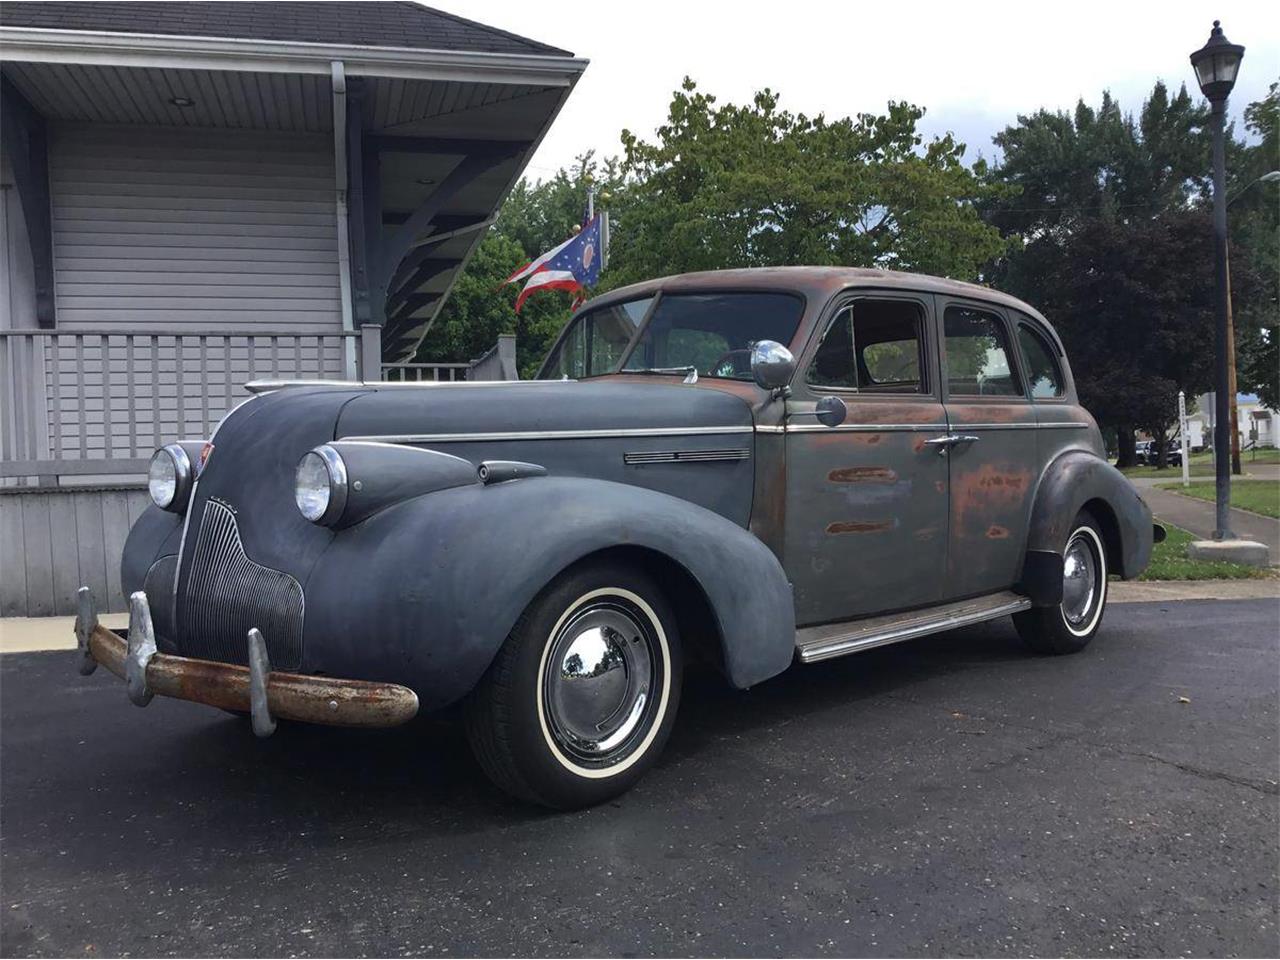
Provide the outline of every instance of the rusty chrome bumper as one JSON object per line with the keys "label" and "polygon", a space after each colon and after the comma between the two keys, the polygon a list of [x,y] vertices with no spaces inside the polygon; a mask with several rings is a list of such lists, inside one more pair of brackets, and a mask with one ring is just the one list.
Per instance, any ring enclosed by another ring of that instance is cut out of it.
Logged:
{"label": "rusty chrome bumper", "polygon": [[257,629],[250,630],[247,638],[249,667],[158,653],[146,594],[140,591],[130,596],[130,622],[126,640],[99,623],[93,593],[84,586],[79,589],[76,628],[80,674],[89,675],[100,664],[125,681],[130,701],[144,707],[157,694],[251,714],[254,732],[264,737],[274,732],[277,719],[338,726],[377,728],[397,726],[413,718],[419,709],[417,694],[401,685],[271,671],[264,640]]}

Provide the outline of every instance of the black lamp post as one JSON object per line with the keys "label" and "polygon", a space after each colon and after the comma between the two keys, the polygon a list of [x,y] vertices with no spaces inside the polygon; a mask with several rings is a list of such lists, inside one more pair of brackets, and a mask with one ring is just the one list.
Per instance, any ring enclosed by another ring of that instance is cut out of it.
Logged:
{"label": "black lamp post", "polygon": [[1218,21],[1214,21],[1213,29],[1207,43],[1190,57],[1201,91],[1211,104],[1213,119],[1213,215],[1215,240],[1216,318],[1217,333],[1215,357],[1216,377],[1214,442],[1216,483],[1216,540],[1235,539],[1230,527],[1230,411],[1229,315],[1227,265],[1227,227],[1225,181],[1225,105],[1235,82],[1244,51],[1244,46],[1230,44],[1225,37]]}

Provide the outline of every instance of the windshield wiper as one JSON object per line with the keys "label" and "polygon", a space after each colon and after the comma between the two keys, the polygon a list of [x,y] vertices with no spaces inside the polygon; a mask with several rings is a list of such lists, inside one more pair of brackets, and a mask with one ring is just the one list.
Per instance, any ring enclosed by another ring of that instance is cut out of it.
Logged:
{"label": "windshield wiper", "polygon": [[684,375],[684,382],[688,384],[696,383],[698,379],[697,367],[690,365],[685,366],[638,368],[628,368],[619,372],[651,375]]}

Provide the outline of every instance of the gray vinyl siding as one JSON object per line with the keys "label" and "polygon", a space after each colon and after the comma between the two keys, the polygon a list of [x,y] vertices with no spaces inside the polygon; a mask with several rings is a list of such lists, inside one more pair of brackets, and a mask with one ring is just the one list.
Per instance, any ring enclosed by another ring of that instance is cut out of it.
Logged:
{"label": "gray vinyl siding", "polygon": [[57,306],[60,329],[187,324],[209,334],[217,327],[241,329],[255,325],[299,327],[299,333],[337,329],[341,322],[337,268],[337,236],[331,139],[322,135],[170,129],[61,124],[54,126],[50,154]]}
{"label": "gray vinyl siding", "polygon": [[[85,337],[62,336],[49,343],[44,367],[52,457],[127,458],[148,456],[156,443],[206,436],[224,412],[247,395],[242,386],[252,379],[344,377],[332,144],[328,136],[219,130],[206,131],[63,124],[54,126],[50,153],[58,333],[85,333]],[[125,337],[124,332],[162,331],[166,335]],[[231,336],[256,331],[274,336]]]}
{"label": "gray vinyl siding", "polygon": [[76,613],[76,591],[80,585],[91,586],[101,610],[120,613],[128,608],[120,584],[121,555],[129,529],[150,501],[144,489],[21,492],[0,492],[0,617],[67,615]]}

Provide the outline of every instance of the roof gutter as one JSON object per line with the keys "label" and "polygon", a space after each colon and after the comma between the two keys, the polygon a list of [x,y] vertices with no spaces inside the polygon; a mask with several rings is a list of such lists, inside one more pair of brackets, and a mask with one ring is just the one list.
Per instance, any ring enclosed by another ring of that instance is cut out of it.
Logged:
{"label": "roof gutter", "polygon": [[569,87],[588,65],[588,59],[564,56],[436,50],[392,47],[348,46],[318,43],[7,27],[0,27],[0,60],[42,63],[68,63],[103,66],[330,75],[333,61],[343,61],[347,74],[379,77]]}

